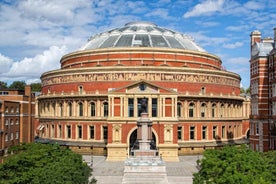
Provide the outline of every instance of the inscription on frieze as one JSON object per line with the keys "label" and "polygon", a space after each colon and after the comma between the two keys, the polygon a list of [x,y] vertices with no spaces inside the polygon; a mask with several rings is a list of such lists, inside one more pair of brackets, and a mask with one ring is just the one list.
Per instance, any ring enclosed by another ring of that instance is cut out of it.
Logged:
{"label": "inscription on frieze", "polygon": [[106,81],[137,81],[141,80],[156,81],[169,81],[182,82],[205,83],[211,83],[227,85],[234,86],[239,86],[239,81],[234,79],[218,76],[205,75],[197,74],[191,74],[169,73],[95,73],[89,74],[74,74],[61,76],[51,77],[43,79],[43,86],[61,83],[79,82],[83,82]]}

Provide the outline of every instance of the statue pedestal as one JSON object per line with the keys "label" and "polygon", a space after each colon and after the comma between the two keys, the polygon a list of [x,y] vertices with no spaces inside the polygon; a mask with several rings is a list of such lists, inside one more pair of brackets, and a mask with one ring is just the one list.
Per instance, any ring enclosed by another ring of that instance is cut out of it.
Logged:
{"label": "statue pedestal", "polygon": [[154,156],[155,157],[147,156],[141,156],[137,157],[132,157],[126,160],[125,163],[123,180],[122,184],[135,184],[139,183],[156,184],[156,183],[161,184],[168,184],[168,182],[165,163],[158,157]]}
{"label": "statue pedestal", "polygon": [[141,113],[141,118],[137,122],[137,138],[139,145],[139,149],[133,150],[134,156],[127,159],[125,162],[123,181],[122,184],[130,184],[145,183],[150,184],[150,183],[168,184],[166,169],[166,165],[161,158],[157,156],[157,150],[151,150],[152,132],[152,121],[148,117],[148,113]]}

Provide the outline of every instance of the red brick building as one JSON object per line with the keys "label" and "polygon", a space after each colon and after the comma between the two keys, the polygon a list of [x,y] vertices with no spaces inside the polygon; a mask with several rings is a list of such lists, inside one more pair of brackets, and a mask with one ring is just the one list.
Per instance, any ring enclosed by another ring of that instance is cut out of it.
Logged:
{"label": "red brick building", "polygon": [[4,89],[0,90],[0,151],[2,156],[8,148],[21,142],[34,142],[34,119],[35,111],[35,97],[31,90],[31,86],[26,86],[25,91],[9,89]]}
{"label": "red brick building", "polygon": [[37,117],[40,123],[38,129],[39,141],[48,142],[57,142],[79,152],[106,155],[108,160],[122,160],[126,158],[134,144],[137,132],[136,122],[140,115],[141,107],[141,100],[145,98],[148,102],[147,111],[152,122],[153,139],[159,152],[165,160],[178,160],[178,155],[200,153],[206,148],[213,148],[227,144],[238,144],[245,143],[249,128],[250,100],[240,96],[240,76],[236,74],[222,69],[222,61],[215,55],[208,53],[194,42],[189,36],[169,30],[148,22],[133,22],[127,24],[123,27],[114,29],[91,37],[87,44],[77,51],[63,56],[60,61],[61,65],[60,69],[44,73],[41,77],[42,83],[42,94],[37,99]]}
{"label": "red brick building", "polygon": [[262,39],[260,31],[255,31],[251,33],[251,56],[250,63],[251,73],[250,77],[251,89],[251,109],[252,109],[250,117],[250,144],[254,150],[262,151],[275,150],[276,148],[276,80],[275,76],[276,68],[276,51],[275,47],[276,39],[276,28],[274,28],[274,39],[270,38],[266,38]]}

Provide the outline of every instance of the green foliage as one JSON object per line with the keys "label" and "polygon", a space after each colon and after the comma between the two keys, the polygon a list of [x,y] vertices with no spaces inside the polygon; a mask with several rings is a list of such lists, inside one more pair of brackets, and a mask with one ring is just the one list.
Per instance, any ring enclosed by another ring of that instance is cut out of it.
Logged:
{"label": "green foliage", "polygon": [[245,145],[240,147],[231,146],[227,146],[219,150],[206,150],[204,153],[203,159],[199,161],[200,168],[199,172],[194,174],[194,178],[193,183],[196,184],[233,184],[256,183],[260,183],[267,184],[272,183],[272,174],[270,170],[270,166],[266,157],[262,153],[253,151],[249,149]]}
{"label": "green foliage", "polygon": [[0,81],[0,89],[7,89],[8,87],[7,88],[7,83],[2,81]]}
{"label": "green foliage", "polygon": [[276,151],[268,151],[270,152],[265,152],[264,154],[265,160],[266,158],[269,165],[269,169],[272,174],[272,175],[271,179],[272,183],[276,183]]}
{"label": "green foliage", "polygon": [[57,184],[84,184],[88,183],[88,179],[91,174],[91,169],[82,161],[82,157],[68,149],[61,147],[58,145],[31,143],[32,144],[23,144],[19,146],[12,147],[9,152],[13,153],[5,159],[4,164],[0,165],[0,184]]}
{"label": "green foliage", "polygon": [[32,91],[36,92],[40,92],[41,90],[41,83],[32,83],[31,85],[30,83]]}
{"label": "green foliage", "polygon": [[8,87],[11,89],[13,89],[24,90],[26,85],[25,81],[15,81]]}
{"label": "green foliage", "polygon": [[243,94],[250,94],[250,87],[246,88],[242,87],[241,89],[240,87],[240,93]]}

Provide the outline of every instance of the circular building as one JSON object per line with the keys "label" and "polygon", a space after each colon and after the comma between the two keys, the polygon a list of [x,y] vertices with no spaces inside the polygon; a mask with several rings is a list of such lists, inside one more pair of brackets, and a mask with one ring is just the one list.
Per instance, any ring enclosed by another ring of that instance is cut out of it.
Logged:
{"label": "circular building", "polygon": [[146,22],[131,22],[122,27],[98,34],[90,38],[88,42],[79,50],[63,56],[60,61],[61,68],[42,74],[42,93],[37,99],[37,117],[40,125],[37,127],[38,141],[47,142],[55,142],[68,147],[77,152],[98,155],[107,155],[107,160],[123,160],[128,156],[135,145],[137,134],[137,124],[142,108],[141,103],[144,98],[147,102],[147,112],[152,123],[152,140],[155,147],[164,160],[177,161],[179,155],[200,153],[206,148],[213,148],[227,144],[239,144],[244,143],[248,130],[249,101],[240,95],[240,75],[222,69],[222,62],[220,58],[207,52],[193,41],[189,36]]}

